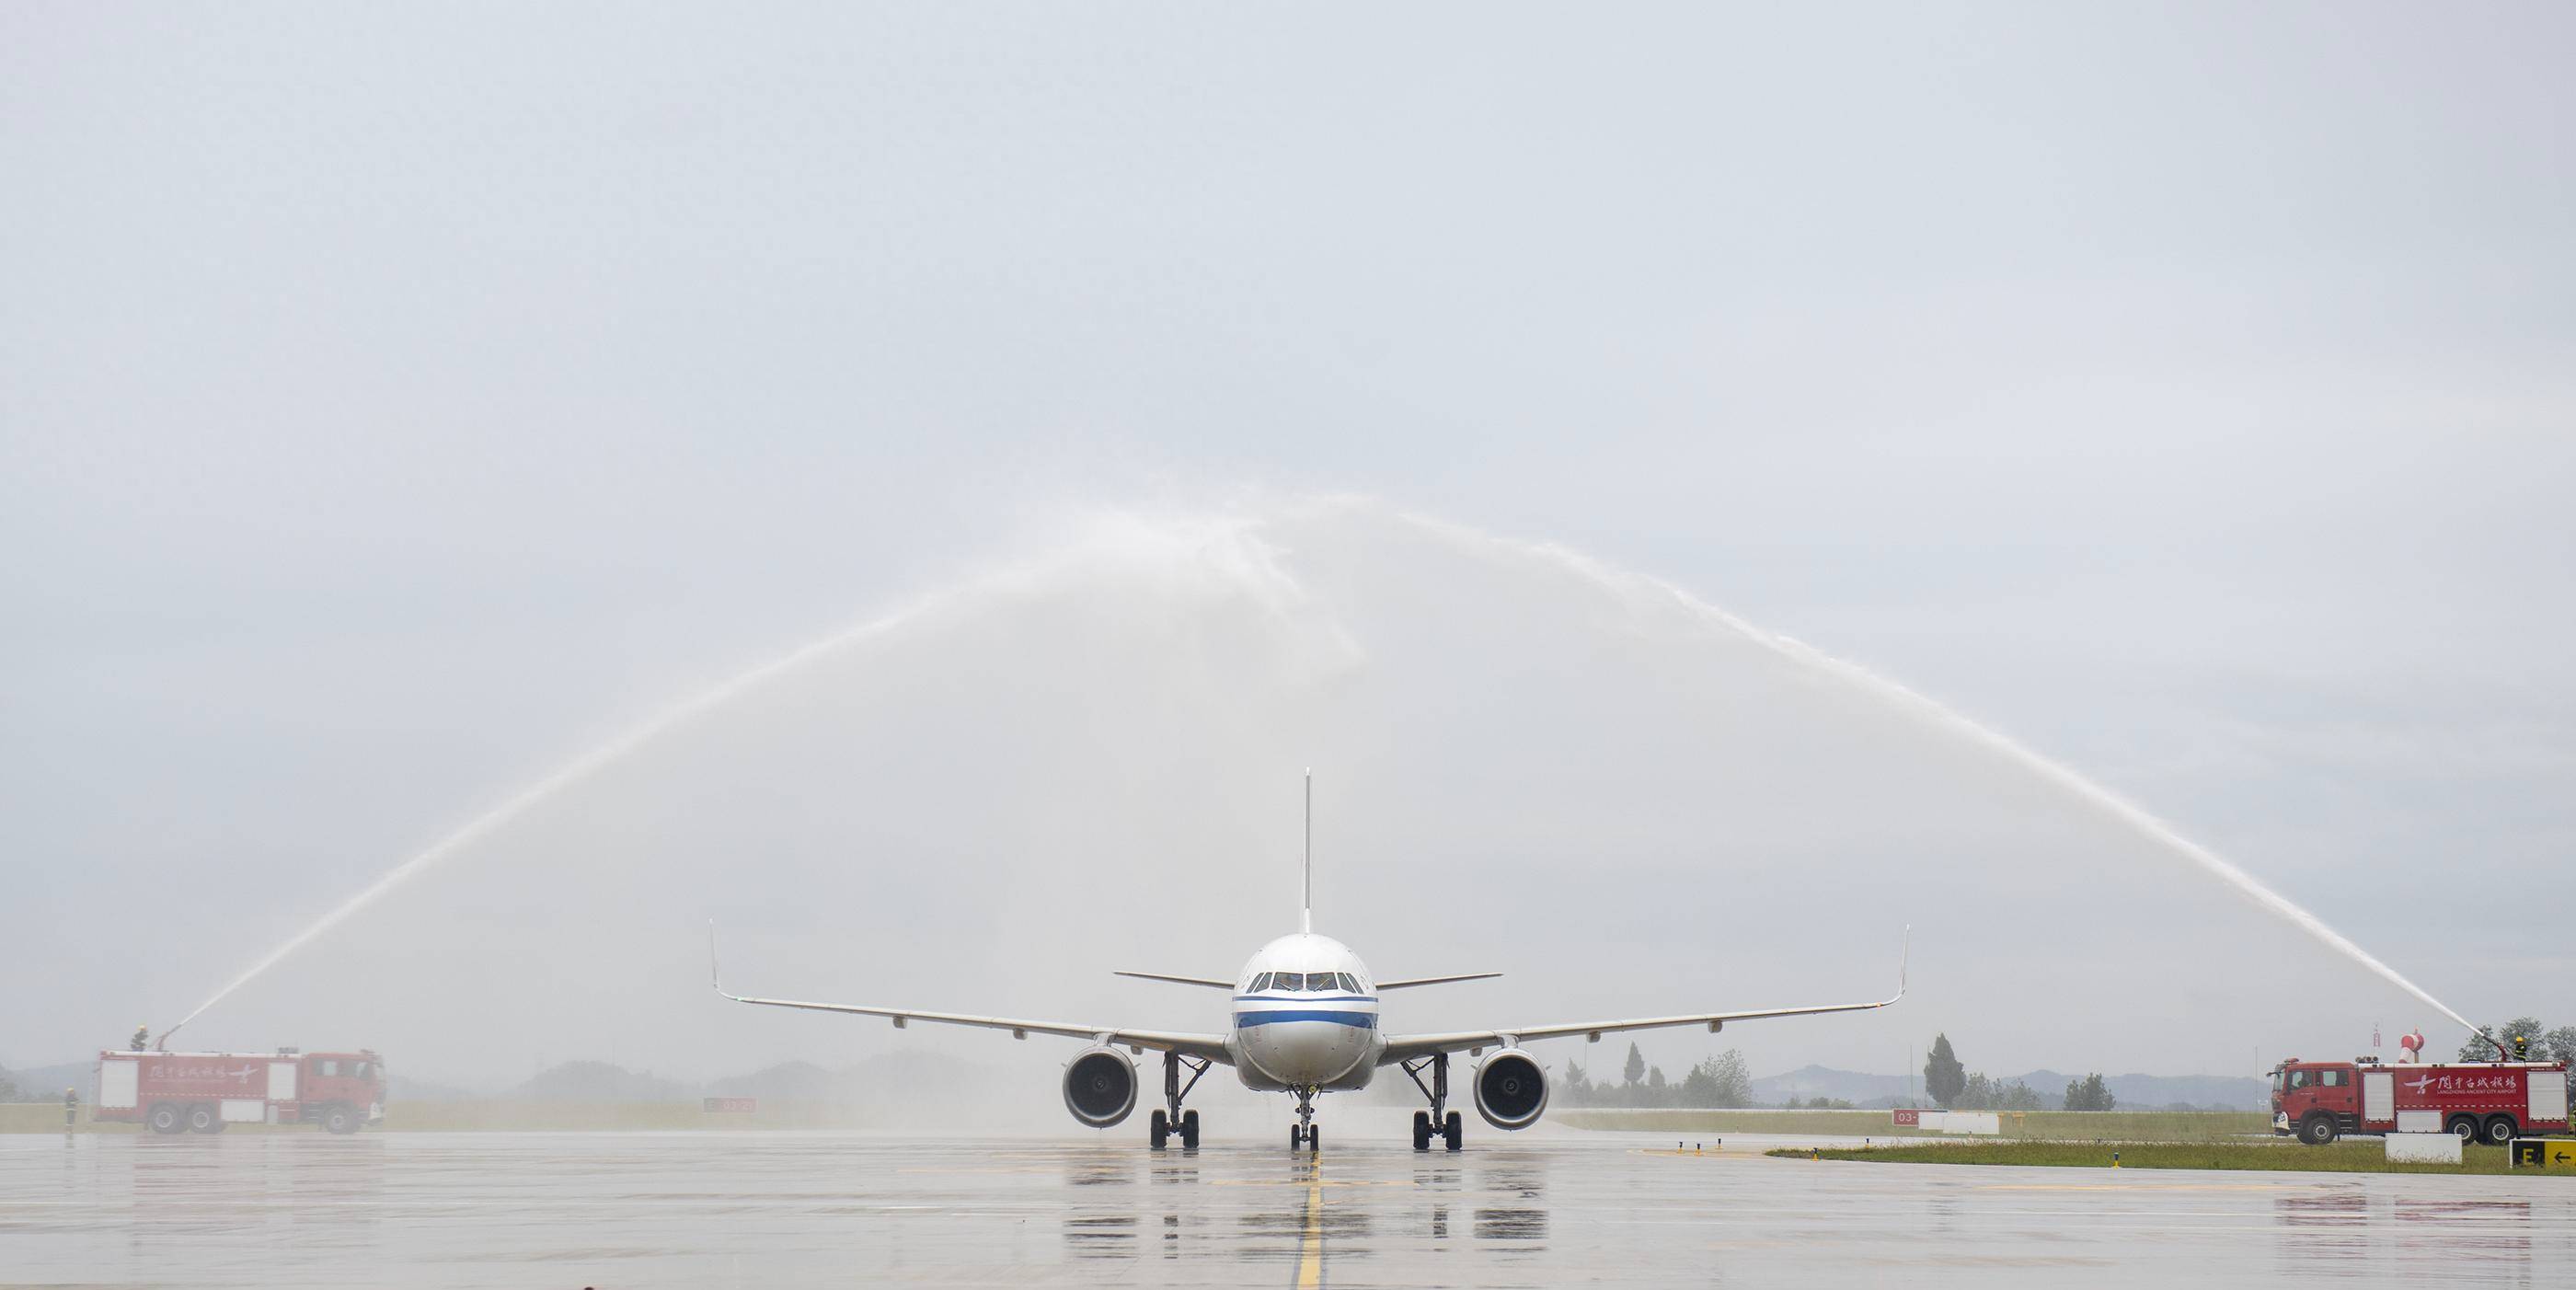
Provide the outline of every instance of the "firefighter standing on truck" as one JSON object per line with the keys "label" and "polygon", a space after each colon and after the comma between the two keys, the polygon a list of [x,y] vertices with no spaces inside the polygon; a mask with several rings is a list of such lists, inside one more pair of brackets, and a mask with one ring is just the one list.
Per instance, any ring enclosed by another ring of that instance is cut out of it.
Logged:
{"label": "firefighter standing on truck", "polygon": [[148,1025],[138,1025],[130,1042],[130,1050],[134,1052],[146,1052],[149,1039]]}
{"label": "firefighter standing on truck", "polygon": [[2527,1036],[2516,1034],[2513,1040],[2513,1060],[2519,1062],[2528,1060],[2528,1054],[2529,1046]]}

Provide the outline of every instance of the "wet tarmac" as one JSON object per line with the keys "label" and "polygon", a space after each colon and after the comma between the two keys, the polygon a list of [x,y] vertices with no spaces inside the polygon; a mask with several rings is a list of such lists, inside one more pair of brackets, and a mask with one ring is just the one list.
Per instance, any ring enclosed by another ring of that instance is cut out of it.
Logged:
{"label": "wet tarmac", "polygon": [[248,1135],[0,1137],[0,1285],[435,1286],[1127,1285],[1548,1286],[1595,1280],[1632,1284],[1986,1286],[2359,1284],[2561,1286],[2576,1278],[2576,1180],[2016,1169],[1783,1161],[1757,1154],[1784,1139],[1740,1139],[1702,1155],[1644,1135],[1549,1132],[1521,1137],[1471,1134],[1466,1152],[1415,1154],[1398,1138],[1341,1123],[1318,1160],[1269,1141],[1216,1141],[1196,1152],[1150,1153],[1128,1133],[1085,1139],[931,1140],[820,1133]]}

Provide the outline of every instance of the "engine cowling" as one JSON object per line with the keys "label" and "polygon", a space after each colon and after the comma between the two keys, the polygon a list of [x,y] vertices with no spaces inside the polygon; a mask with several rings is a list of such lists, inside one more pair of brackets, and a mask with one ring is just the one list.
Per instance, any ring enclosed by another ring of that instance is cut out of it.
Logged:
{"label": "engine cowling", "polygon": [[1504,1049],[1485,1059],[1475,1071],[1472,1083],[1474,1106],[1491,1126],[1508,1131],[1526,1128],[1538,1121],[1547,1104],[1548,1090],[1544,1069],[1529,1053],[1518,1049]]}
{"label": "engine cowling", "polygon": [[1132,1062],[1109,1047],[1093,1047],[1077,1055],[1066,1065],[1063,1083],[1065,1105],[1076,1120],[1091,1128],[1107,1128],[1122,1122],[1132,1111],[1137,1101],[1138,1079]]}

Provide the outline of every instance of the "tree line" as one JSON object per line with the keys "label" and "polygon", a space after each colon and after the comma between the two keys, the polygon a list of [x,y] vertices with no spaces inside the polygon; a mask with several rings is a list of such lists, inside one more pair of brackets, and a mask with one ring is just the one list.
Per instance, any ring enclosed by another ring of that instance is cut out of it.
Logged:
{"label": "tree line", "polygon": [[2111,1111],[2118,1103],[2101,1073],[2094,1072],[2070,1081],[2055,1107],[2051,1107],[2041,1093],[2020,1080],[2006,1082],[1992,1079],[1984,1073],[1967,1071],[1945,1033],[1937,1034],[1923,1069],[1924,1087],[1929,1098],[1945,1110],[2024,1111],[2059,1109],[2070,1111]]}
{"label": "tree line", "polygon": [[2471,1035],[2463,1044],[2455,1060],[2476,1061],[2514,1060],[2510,1049],[2519,1038],[2527,1043],[2527,1061],[2576,1061],[2576,1025],[2545,1028],[2539,1019],[2525,1015],[2490,1028],[2487,1033],[2508,1047],[2501,1059],[2496,1046],[2479,1035]]}
{"label": "tree line", "polygon": [[1648,1065],[1635,1043],[1631,1043],[1618,1080],[1594,1080],[1580,1063],[1569,1060],[1564,1074],[1551,1091],[1551,1100],[1577,1107],[1746,1107],[1755,1105],[1749,1065],[1739,1050],[1731,1049],[1695,1064],[1679,1081],[1669,1080],[1660,1068]]}

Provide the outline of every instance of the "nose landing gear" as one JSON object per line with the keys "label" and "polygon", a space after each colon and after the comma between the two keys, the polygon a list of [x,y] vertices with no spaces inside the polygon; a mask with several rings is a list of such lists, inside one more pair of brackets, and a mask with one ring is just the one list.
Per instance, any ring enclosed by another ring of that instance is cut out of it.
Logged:
{"label": "nose landing gear", "polygon": [[[1167,1051],[1164,1055],[1164,1079],[1167,1108],[1154,1111],[1149,1120],[1149,1142],[1152,1149],[1165,1150],[1169,1136],[1177,1134],[1185,1151],[1199,1147],[1200,1117],[1196,1110],[1182,1110],[1182,1100],[1212,1065],[1210,1059],[1186,1057]],[[1192,1073],[1187,1086],[1180,1083],[1179,1072],[1185,1063],[1191,1066]]]}
{"label": "nose landing gear", "polygon": [[1303,1147],[1311,1151],[1320,1151],[1320,1129],[1312,1124],[1313,1110],[1312,1098],[1318,1090],[1311,1086],[1297,1089],[1299,1123],[1291,1127],[1290,1144],[1292,1151]]}
{"label": "nose landing gear", "polygon": [[[1447,1151],[1461,1151],[1463,1142],[1463,1118],[1460,1112],[1445,1108],[1448,1097],[1448,1054],[1436,1054],[1401,1062],[1401,1067],[1423,1092],[1430,1104],[1429,1111],[1417,1111],[1413,1118],[1413,1149],[1426,1152],[1434,1135],[1442,1138]],[[1420,1073],[1427,1067],[1432,1073],[1432,1082],[1425,1086]]]}

